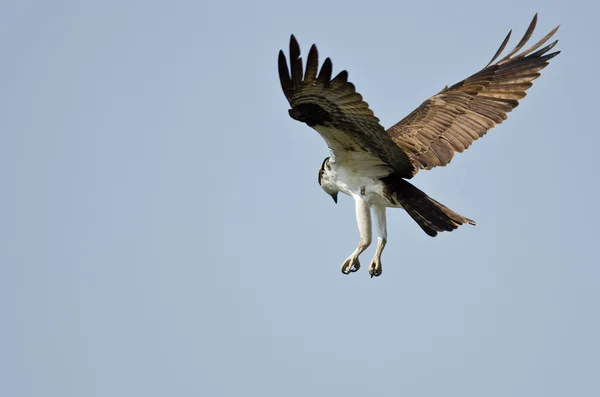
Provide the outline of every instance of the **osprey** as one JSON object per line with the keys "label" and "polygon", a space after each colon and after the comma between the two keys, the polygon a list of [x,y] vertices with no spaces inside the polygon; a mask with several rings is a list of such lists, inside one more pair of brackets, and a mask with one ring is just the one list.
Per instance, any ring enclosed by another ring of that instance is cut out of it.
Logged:
{"label": "osprey", "polygon": [[326,58],[319,71],[318,53],[315,44],[311,46],[304,69],[298,42],[292,34],[290,41],[290,61],[289,68],[283,51],[279,51],[278,68],[282,89],[291,107],[289,115],[315,129],[327,143],[331,153],[323,162],[318,173],[318,184],[337,202],[338,191],[355,199],[357,221],[360,237],[358,246],[344,262],[341,269],[345,275],[360,269],[359,256],[371,243],[371,216],[375,216],[379,236],[376,252],[369,268],[370,277],[382,275],[381,255],[387,241],[386,208],[403,208],[429,236],[435,237],[440,232],[454,230],[464,224],[476,225],[474,221],[457,213],[430,197],[407,181],[421,170],[448,165],[456,152],[462,152],[488,131],[507,118],[507,113],[516,107],[539,74],[560,51],[548,53],[557,44],[557,40],[541,48],[558,30],[558,26],[531,47],[519,53],[533,34],[537,21],[536,13],[523,37],[512,51],[498,60],[512,35],[510,31],[489,63],[480,71],[431,97],[398,123],[385,130],[348,78],[348,73],[344,69],[332,79],[332,61]]}

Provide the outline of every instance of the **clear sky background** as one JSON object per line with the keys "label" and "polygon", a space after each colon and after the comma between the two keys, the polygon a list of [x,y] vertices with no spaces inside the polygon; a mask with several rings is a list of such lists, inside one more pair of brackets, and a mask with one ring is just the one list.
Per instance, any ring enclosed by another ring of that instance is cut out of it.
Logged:
{"label": "clear sky background", "polygon": [[[481,2],[281,1],[21,1],[0,3],[0,184],[0,395],[9,397],[180,396],[545,396],[600,396],[600,262],[598,258],[598,123],[599,7],[592,1]],[[316,132],[290,118],[277,76],[276,55],[294,32],[305,55],[315,41],[323,58],[332,57],[335,72],[344,69],[387,128],[431,95],[485,66],[511,27],[516,45],[535,12],[539,12],[537,39],[558,24],[561,51],[508,121],[454,159],[449,167],[421,173],[412,181],[434,198],[480,224],[430,238],[401,209],[389,212],[389,242],[383,257],[384,276],[369,280],[367,266],[375,247],[364,253],[362,271],[345,277],[338,269],[358,241],[352,200],[344,196],[336,206],[317,184],[317,171],[328,150]]]}

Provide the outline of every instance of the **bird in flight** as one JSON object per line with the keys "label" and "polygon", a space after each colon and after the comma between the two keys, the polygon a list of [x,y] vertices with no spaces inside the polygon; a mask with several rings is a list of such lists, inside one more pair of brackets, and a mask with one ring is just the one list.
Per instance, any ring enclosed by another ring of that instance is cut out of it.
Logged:
{"label": "bird in flight", "polygon": [[289,116],[315,129],[325,141],[332,153],[323,162],[318,173],[318,184],[337,202],[338,193],[342,192],[354,199],[360,239],[357,247],[340,268],[345,275],[360,269],[359,256],[370,244],[372,237],[371,215],[375,218],[379,235],[376,251],[369,268],[370,277],[382,275],[381,256],[387,241],[386,208],[403,208],[427,235],[434,237],[440,232],[454,230],[464,224],[476,225],[474,221],[455,212],[432,198],[407,181],[423,169],[427,170],[449,164],[456,152],[463,152],[476,140],[507,118],[507,114],[517,106],[540,73],[560,51],[550,52],[559,40],[545,45],[558,30],[558,26],[532,46],[520,52],[532,36],[537,22],[537,13],[522,38],[512,51],[500,58],[511,36],[510,31],[490,62],[480,71],[429,98],[402,120],[386,130],[349,80],[345,69],[332,78],[332,61],[327,57],[319,69],[318,51],[314,43],[310,49],[304,68],[299,45],[295,37],[291,35],[289,51],[290,60],[289,67],[284,52],[279,51],[278,68],[282,89],[291,107]]}

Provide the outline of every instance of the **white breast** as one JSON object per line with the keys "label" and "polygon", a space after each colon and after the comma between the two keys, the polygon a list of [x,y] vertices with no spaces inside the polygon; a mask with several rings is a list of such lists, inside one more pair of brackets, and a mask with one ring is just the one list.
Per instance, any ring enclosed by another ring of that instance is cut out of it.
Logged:
{"label": "white breast", "polygon": [[382,173],[378,166],[376,170],[369,169],[350,167],[345,164],[340,164],[336,162],[330,162],[331,170],[327,173],[326,177],[330,178],[331,183],[335,185],[338,190],[354,198],[359,197],[370,204],[378,204],[387,206],[391,205],[385,197],[383,193],[384,186],[378,178]]}

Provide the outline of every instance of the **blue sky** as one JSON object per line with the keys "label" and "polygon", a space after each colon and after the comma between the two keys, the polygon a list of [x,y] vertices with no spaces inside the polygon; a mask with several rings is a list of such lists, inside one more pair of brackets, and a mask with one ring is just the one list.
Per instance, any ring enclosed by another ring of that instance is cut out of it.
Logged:
{"label": "blue sky", "polygon": [[[55,1],[5,1],[0,7],[1,76],[0,113],[0,242],[0,394],[8,396],[305,396],[310,395],[379,396],[597,396],[600,323],[598,316],[600,270],[596,252],[598,184],[596,150],[600,144],[597,123],[598,6],[592,2],[506,1],[501,5],[476,1],[432,2],[330,1],[279,2],[109,1],[97,2]],[[344,69],[385,126],[394,124],[431,95],[485,66],[511,27],[515,45],[535,12],[540,12],[535,40],[560,23],[558,50],[562,50],[507,121],[453,160],[449,167],[420,173],[412,182],[439,201],[480,224],[430,238],[401,210],[388,212],[389,241],[383,256],[384,276],[371,280],[365,267],[375,247],[363,254],[363,270],[347,277],[338,269],[358,240],[352,200],[341,196],[337,207],[317,184],[317,169],[329,152],[317,133],[289,118],[277,76],[276,57],[294,32],[304,53],[316,41],[322,57],[331,56],[335,72]]]}

